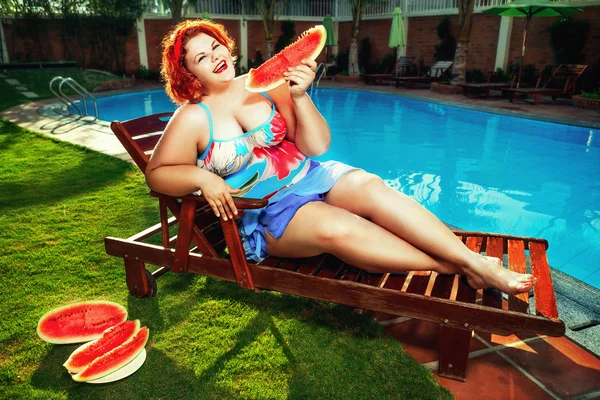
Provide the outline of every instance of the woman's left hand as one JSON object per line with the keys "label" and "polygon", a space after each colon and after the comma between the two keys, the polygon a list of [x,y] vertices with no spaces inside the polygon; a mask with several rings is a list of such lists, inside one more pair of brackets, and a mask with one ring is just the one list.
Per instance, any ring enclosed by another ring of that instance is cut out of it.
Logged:
{"label": "woman's left hand", "polygon": [[292,98],[299,98],[303,96],[308,88],[315,78],[315,73],[317,66],[316,60],[302,60],[302,64],[296,67],[289,68],[289,71],[284,73],[285,79],[290,82],[290,94]]}

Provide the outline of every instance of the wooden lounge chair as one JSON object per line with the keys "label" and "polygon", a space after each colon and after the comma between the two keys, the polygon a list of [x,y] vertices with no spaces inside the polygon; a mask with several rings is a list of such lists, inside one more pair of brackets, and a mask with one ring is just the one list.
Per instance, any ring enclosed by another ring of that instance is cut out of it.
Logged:
{"label": "wooden lounge chair", "polygon": [[586,69],[588,65],[566,64],[561,64],[554,72],[550,78],[543,87],[539,87],[539,79],[536,88],[516,88],[504,89],[502,93],[509,97],[509,101],[513,102],[515,96],[522,96],[526,97],[529,95],[534,95],[534,105],[539,103],[540,95],[551,96],[554,101],[559,97],[565,97],[569,98],[575,94],[577,80]]}
{"label": "wooden lounge chair", "polygon": [[402,77],[394,78],[397,88],[402,83],[407,87],[413,88],[417,83],[428,84],[432,82],[438,81],[447,76],[449,68],[452,66],[453,62],[449,61],[437,61],[425,75],[416,77]]}
{"label": "wooden lounge chair", "polygon": [[[154,296],[157,292],[156,279],[167,272],[200,274],[237,283],[241,287],[256,291],[271,290],[345,305],[362,310],[369,310],[435,322],[440,325],[439,375],[459,380],[465,379],[470,339],[474,330],[504,335],[525,332],[531,332],[553,336],[563,336],[565,328],[558,316],[554,292],[546,255],[547,241],[540,239],[459,231],[455,232],[471,250],[499,257],[508,256],[508,268],[525,273],[528,264],[537,279],[533,293],[533,306],[527,293],[509,297],[503,310],[502,293],[496,290],[472,290],[460,275],[440,275],[434,272],[378,273],[362,270],[347,264],[328,254],[304,259],[282,259],[270,257],[258,264],[246,261],[236,221],[217,219],[202,196],[188,195],[177,198],[152,192],[152,196],[158,199],[160,222],[126,239],[107,237],[105,241],[106,253],[124,259],[127,287],[132,295],[140,297]],[[150,154],[160,137],[170,113],[162,113],[123,122],[113,122],[110,127],[141,170],[145,170]],[[246,209],[263,207],[267,201],[236,198],[235,202],[240,214]],[[161,235],[161,245],[149,244],[143,241],[154,235]],[[170,237],[169,226],[178,223],[176,236]],[[153,272],[147,270],[145,264],[160,266]],[[174,217],[168,218],[168,209]]]}
{"label": "wooden lounge chair", "polygon": [[488,76],[487,82],[483,83],[465,83],[460,85],[463,89],[464,96],[471,94],[483,95],[485,97],[489,97],[491,90],[500,90],[508,88],[513,88],[516,80],[516,76],[514,76],[510,82],[494,82],[494,73],[491,72]]}
{"label": "wooden lounge chair", "polygon": [[408,72],[413,62],[415,57],[405,56],[401,56],[398,61],[396,65],[396,74],[361,74],[360,76],[366,84],[382,84],[384,80],[389,80],[398,77],[405,76]]}

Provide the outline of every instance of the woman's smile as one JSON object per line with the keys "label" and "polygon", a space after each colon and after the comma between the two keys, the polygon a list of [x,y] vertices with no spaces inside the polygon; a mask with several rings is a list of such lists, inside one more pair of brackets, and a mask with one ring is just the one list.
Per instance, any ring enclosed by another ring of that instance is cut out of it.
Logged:
{"label": "woman's smile", "polygon": [[221,60],[221,62],[219,62],[213,71],[213,72],[218,74],[228,69],[228,66],[225,60]]}

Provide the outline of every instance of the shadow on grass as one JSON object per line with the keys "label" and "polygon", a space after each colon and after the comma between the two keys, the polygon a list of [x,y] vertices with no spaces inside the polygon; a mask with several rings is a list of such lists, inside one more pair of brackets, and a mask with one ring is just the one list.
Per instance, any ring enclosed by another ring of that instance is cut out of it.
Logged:
{"label": "shadow on grass", "polygon": [[133,168],[125,162],[76,146],[44,138],[40,135],[22,129],[10,123],[0,120],[0,150],[4,153],[0,158],[5,165],[0,170],[0,176],[4,175],[10,179],[0,180],[0,203],[5,198],[12,209],[52,204],[65,199],[96,191],[122,180]]}

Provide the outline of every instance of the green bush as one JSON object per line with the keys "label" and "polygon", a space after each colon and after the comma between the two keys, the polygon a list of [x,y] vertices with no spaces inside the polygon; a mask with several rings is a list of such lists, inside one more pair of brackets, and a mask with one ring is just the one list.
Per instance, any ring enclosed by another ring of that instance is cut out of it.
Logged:
{"label": "green bush", "polygon": [[[522,72],[521,83],[526,83],[534,87],[537,82],[539,75],[535,67],[535,65],[530,63],[523,66]],[[520,62],[509,62],[508,69],[507,67],[508,72],[511,76],[514,75],[518,80],[519,68]]]}
{"label": "green bush", "polygon": [[551,43],[557,64],[576,64],[585,62],[585,56],[582,52],[586,44],[589,28],[589,22],[586,20],[580,20],[569,17],[555,21],[548,29],[551,37]]}
{"label": "green bush", "polygon": [[600,90],[596,90],[598,91],[588,92],[582,91],[580,95],[581,97],[586,98],[592,99],[596,99],[600,100]]}
{"label": "green bush", "polygon": [[450,17],[446,16],[439,22],[436,28],[437,34],[442,43],[435,46],[435,50],[434,57],[436,61],[453,61],[454,59],[456,48],[456,40],[453,36],[451,32],[451,28]]}
{"label": "green bush", "polygon": [[160,78],[160,73],[157,71],[153,71],[146,68],[145,66],[141,65],[138,73],[136,77],[140,79],[151,80],[159,80]]}
{"label": "green bush", "polygon": [[482,83],[486,81],[482,71],[479,69],[473,69],[471,70],[467,70],[466,73],[466,82],[475,83]]}
{"label": "green bush", "polygon": [[346,73],[348,73],[349,67],[349,49],[345,50],[347,51],[342,51],[338,53],[335,59],[336,59],[336,65],[338,69],[338,71],[346,71]]}

